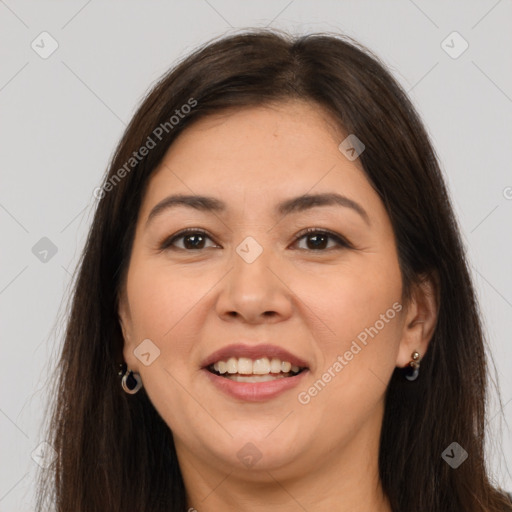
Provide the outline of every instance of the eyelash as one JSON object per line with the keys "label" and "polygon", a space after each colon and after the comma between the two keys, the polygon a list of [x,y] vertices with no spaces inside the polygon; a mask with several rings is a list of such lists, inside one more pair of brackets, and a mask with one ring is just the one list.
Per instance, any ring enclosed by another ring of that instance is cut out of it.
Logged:
{"label": "eyelash", "polygon": [[[300,249],[303,250],[308,250],[311,252],[326,252],[333,249],[348,248],[353,248],[355,247],[344,238],[328,230],[316,228],[309,228],[299,233],[295,238],[293,243],[297,242],[308,235],[315,234],[327,236],[332,239],[338,244],[338,248],[320,249]],[[185,249],[173,247],[171,245],[179,239],[183,238],[188,234],[199,234],[204,236],[213,240],[207,232],[198,228],[187,228],[171,236],[166,238],[159,243],[159,250],[161,251],[169,249],[172,250],[180,250],[188,252],[198,252],[203,249]]]}

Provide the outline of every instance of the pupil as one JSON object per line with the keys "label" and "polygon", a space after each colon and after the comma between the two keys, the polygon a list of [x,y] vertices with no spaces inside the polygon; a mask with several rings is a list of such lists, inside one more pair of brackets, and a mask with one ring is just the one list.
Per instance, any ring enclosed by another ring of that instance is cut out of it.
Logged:
{"label": "pupil", "polygon": [[325,242],[325,241],[327,238],[327,236],[322,234],[318,234],[316,235],[310,235],[309,240],[316,239],[320,238],[323,239],[320,243],[321,247],[317,244],[313,243],[313,248],[315,248],[317,249],[323,247],[323,246],[322,242]]}
{"label": "pupil", "polygon": [[200,235],[195,234],[197,235],[188,235],[184,237],[184,245],[188,248],[196,249],[202,247],[198,247],[197,244],[192,243],[191,247],[188,247],[190,244],[187,243],[188,240],[193,239],[203,239],[203,236],[199,234]]}

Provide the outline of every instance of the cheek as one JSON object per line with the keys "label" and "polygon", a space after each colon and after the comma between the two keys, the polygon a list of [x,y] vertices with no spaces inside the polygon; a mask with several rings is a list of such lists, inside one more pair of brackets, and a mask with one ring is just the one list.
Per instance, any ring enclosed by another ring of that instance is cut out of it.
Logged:
{"label": "cheek", "polygon": [[193,276],[183,277],[182,273],[166,264],[139,262],[135,260],[128,276],[127,288],[134,328],[139,336],[153,338],[163,341],[173,337],[174,333],[179,330],[181,322],[186,321],[186,317],[201,300],[208,290],[209,286],[205,279],[198,272]]}
{"label": "cheek", "polygon": [[303,280],[304,290],[309,287],[308,305],[321,320],[323,334],[316,335],[319,365],[314,377],[317,384],[311,392],[304,390],[317,406],[329,408],[335,403],[338,413],[345,407],[356,409],[370,407],[380,400],[395,366],[399,346],[401,327],[401,278],[398,262],[375,254],[375,258],[367,258],[364,265],[353,265],[340,268],[327,279],[307,283]]}
{"label": "cheek", "polygon": [[317,338],[320,365],[306,385],[297,391],[297,400],[311,416],[322,418],[322,429],[329,435],[336,436],[342,431],[348,440],[356,435],[378,408],[382,406],[387,384],[395,367],[400,337],[400,285],[392,280],[388,283],[384,273],[368,274],[341,279],[336,287],[333,282],[329,290],[330,300],[322,299],[316,312],[336,335],[330,332],[322,338]]}
{"label": "cheek", "polygon": [[202,322],[197,321],[194,309],[212,286],[204,278],[184,276],[168,265],[138,260],[136,256],[128,273],[127,290],[129,299],[133,333],[130,350],[135,350],[142,340],[149,339],[158,347],[159,354],[149,366],[139,364],[139,369],[146,392],[155,407],[168,424],[173,427],[178,423],[176,412],[181,410],[180,414],[198,414],[196,402],[190,400],[190,394],[183,392],[182,386],[190,377],[190,366],[191,352],[194,346],[193,340],[199,338]]}
{"label": "cheek", "polygon": [[[390,314],[385,319],[394,318],[396,312],[392,304],[400,301],[401,291],[401,278],[398,264],[391,259],[386,263],[385,258],[375,255],[375,257],[367,258],[323,270],[309,273],[304,271],[294,279],[294,292],[308,307],[312,321],[323,345],[339,345],[340,350],[366,328],[372,326],[391,308]],[[386,321],[386,331],[389,324]]]}
{"label": "cheek", "polygon": [[[132,359],[137,365],[147,392],[157,409],[163,411],[167,407],[166,400],[161,401],[166,396],[174,405],[180,400],[179,383],[186,377],[187,365],[193,345],[187,342],[198,328],[198,322],[193,322],[193,308],[201,298],[201,289],[190,287],[184,289],[184,279],[176,279],[176,273],[160,265],[137,262],[136,257],[128,273],[127,290],[130,308],[132,332],[130,338],[130,345],[126,349],[126,354],[139,359],[142,364]],[[150,352],[150,364],[146,365],[145,361],[136,355]],[[152,343],[142,345],[143,340],[150,339]]]}

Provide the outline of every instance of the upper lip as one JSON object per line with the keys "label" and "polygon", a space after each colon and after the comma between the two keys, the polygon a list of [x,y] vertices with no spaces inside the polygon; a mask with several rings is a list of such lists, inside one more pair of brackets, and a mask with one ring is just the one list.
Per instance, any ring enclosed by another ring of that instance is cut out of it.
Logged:
{"label": "upper lip", "polygon": [[219,361],[225,361],[231,357],[239,358],[244,357],[249,358],[254,360],[265,357],[271,358],[274,357],[284,361],[288,361],[293,365],[302,368],[308,368],[308,363],[281,347],[275,345],[269,344],[250,345],[244,344],[231,344],[217,350],[204,359],[201,364],[201,368],[207,368],[211,365]]}

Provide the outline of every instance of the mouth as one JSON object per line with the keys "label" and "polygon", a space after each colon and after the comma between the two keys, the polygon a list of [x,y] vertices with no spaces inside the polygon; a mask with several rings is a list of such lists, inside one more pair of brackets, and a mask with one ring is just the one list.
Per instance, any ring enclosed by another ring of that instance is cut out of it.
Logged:
{"label": "mouth", "polygon": [[207,370],[215,375],[237,382],[255,383],[272,381],[274,380],[293,377],[308,369],[306,367],[301,367],[293,364],[289,361],[282,360],[275,357],[263,357],[255,359],[244,357],[237,358],[231,357],[224,360],[220,360],[208,366]]}
{"label": "mouth", "polygon": [[299,385],[310,371],[310,365],[304,360],[294,355],[278,345],[264,344],[257,345],[243,344],[233,344],[216,351],[202,361],[201,366],[202,372],[210,383],[224,394],[243,402],[259,402],[273,399]]}

